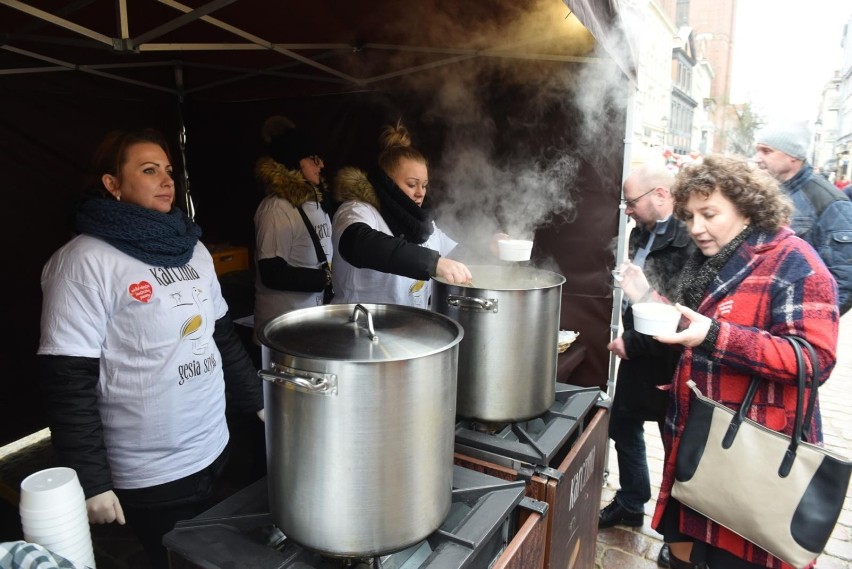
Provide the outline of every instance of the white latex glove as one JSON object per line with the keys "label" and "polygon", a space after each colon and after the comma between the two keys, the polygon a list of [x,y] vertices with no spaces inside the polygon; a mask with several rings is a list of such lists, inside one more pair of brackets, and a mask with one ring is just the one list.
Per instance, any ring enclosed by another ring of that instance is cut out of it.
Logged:
{"label": "white latex glove", "polygon": [[119,501],[113,490],[110,490],[94,496],[86,500],[86,503],[89,522],[95,524],[101,524],[117,522],[121,525],[125,525],[125,517]]}
{"label": "white latex glove", "polygon": [[258,411],[257,410],[256,414],[259,419],[263,422],[265,423],[265,411],[266,410],[262,409]]}
{"label": "white latex glove", "polygon": [[689,323],[687,327],[679,332],[666,336],[654,336],[654,338],[662,343],[669,344],[680,344],[689,347],[694,347],[700,345],[705,339],[708,333],[712,321],[711,319],[684,306],[676,303],[675,307],[688,319]]}
{"label": "white latex glove", "polygon": [[457,261],[443,257],[439,257],[436,270],[437,276],[445,280],[450,284],[466,284],[471,282],[472,278],[472,274],[466,265]]}
{"label": "white latex glove", "polygon": [[616,279],[620,285],[624,293],[629,299],[634,304],[640,301],[650,290],[650,286],[641,268],[627,261],[618,267],[616,272],[619,276]]}

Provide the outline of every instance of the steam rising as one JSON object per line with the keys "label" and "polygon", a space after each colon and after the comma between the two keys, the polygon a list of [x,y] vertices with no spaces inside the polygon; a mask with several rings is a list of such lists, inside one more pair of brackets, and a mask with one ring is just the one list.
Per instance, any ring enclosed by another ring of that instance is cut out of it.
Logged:
{"label": "steam rising", "polygon": [[[575,218],[582,188],[577,187],[578,172],[583,163],[590,164],[604,183],[620,186],[622,156],[601,151],[615,148],[611,133],[624,134],[610,123],[626,107],[626,79],[608,55],[597,53],[594,39],[562,2],[539,0],[509,4],[489,13],[486,3],[458,3],[451,7],[426,1],[417,4],[421,11],[402,15],[397,28],[417,37],[408,37],[406,43],[436,46],[458,46],[457,51],[486,49],[467,58],[458,52],[459,60],[447,65],[437,65],[429,72],[406,75],[405,84],[419,93],[432,93],[431,104],[420,117],[427,127],[441,127],[444,137],[439,161],[431,154],[430,182],[444,190],[437,223],[456,239],[470,246],[487,244],[496,231],[508,233],[512,238],[533,239],[535,231],[558,218],[567,222]],[[523,96],[523,100],[508,99],[511,116],[494,116],[493,108],[501,108],[500,97]],[[404,59],[413,55],[403,53],[392,67],[401,68],[415,63]],[[410,27],[404,22],[420,21],[421,25]],[[505,87],[506,93],[495,92],[497,85]],[[475,26],[467,25],[475,17]],[[451,57],[442,53],[438,59]]]}

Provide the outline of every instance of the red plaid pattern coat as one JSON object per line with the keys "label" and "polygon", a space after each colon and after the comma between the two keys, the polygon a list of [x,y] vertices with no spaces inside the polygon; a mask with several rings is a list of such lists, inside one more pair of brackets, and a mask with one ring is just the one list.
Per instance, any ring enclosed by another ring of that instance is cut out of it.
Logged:
{"label": "red plaid pattern coat", "polygon": [[[664,442],[667,457],[653,523],[657,528],[671,493],[676,455],[689,410],[690,391],[685,382],[691,378],[706,396],[738,410],[752,376],[764,378],[748,417],[775,430],[791,434],[796,407],[796,361],[792,347],[781,335],[798,335],[808,340],[816,350],[824,381],[835,365],[839,317],[836,283],[815,251],[785,227],[772,236],[756,232],[747,239],[722,269],[699,306],[698,312],[719,322],[720,330],[714,346],[709,350],[704,345],[684,350],[673,380],[673,395],[667,415]],[[691,537],[724,549],[748,561],[771,568],[790,567],[742,538],[702,516],[683,510],[679,529]],[[811,442],[822,442],[821,422],[818,407],[810,431]]]}

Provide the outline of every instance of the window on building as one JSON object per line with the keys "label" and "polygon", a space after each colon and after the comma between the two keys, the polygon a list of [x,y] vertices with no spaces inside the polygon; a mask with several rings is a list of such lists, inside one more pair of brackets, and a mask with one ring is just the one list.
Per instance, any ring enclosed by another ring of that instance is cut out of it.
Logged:
{"label": "window on building", "polygon": [[689,25],[689,0],[677,0],[675,17],[677,26]]}

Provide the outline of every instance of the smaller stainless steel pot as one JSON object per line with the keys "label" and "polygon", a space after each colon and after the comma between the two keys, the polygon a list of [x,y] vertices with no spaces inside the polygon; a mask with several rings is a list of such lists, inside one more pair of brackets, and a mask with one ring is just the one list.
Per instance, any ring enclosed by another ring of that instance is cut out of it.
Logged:
{"label": "smaller stainless steel pot", "polygon": [[561,302],[561,287],[565,280],[563,276],[549,271],[519,266],[471,266],[473,285],[454,285],[437,278],[433,284],[432,310],[458,321],[466,331],[459,350],[457,411],[460,416],[492,422],[524,420],[544,413],[555,400],[557,349]]}

